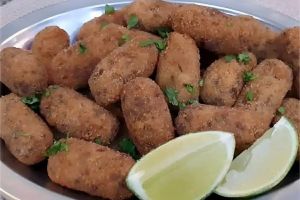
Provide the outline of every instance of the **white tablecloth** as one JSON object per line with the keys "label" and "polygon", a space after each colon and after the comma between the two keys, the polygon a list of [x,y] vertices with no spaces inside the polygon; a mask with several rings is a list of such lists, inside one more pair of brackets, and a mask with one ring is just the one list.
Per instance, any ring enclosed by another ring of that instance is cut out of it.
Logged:
{"label": "white tablecloth", "polygon": [[[63,1],[73,1],[71,0],[13,0],[0,7],[0,16],[1,14],[0,23],[0,27],[1,27],[11,22],[16,19],[36,10],[47,6],[59,3]],[[261,6],[275,10],[292,17],[300,21],[300,0],[235,0],[238,1],[247,1],[261,5]],[[81,0],[84,1],[89,1],[87,0]]]}

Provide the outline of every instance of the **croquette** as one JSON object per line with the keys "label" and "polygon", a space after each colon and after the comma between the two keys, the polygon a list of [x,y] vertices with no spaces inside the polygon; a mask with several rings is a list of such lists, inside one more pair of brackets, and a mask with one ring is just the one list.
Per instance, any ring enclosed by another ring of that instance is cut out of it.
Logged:
{"label": "croquette", "polygon": [[[300,139],[300,106],[300,100],[293,98],[285,98],[281,106],[278,110],[276,117],[275,117],[273,122],[274,124],[279,121],[279,119],[283,116],[287,118],[293,124],[296,129],[298,134],[298,138]],[[300,160],[300,148],[298,148],[298,155],[297,159]],[[299,141],[298,142],[300,147],[300,140]]]}
{"label": "croquette", "polygon": [[132,16],[137,16],[140,29],[152,32],[154,32],[159,28],[171,28],[171,22],[170,20],[172,13],[179,6],[176,4],[167,2],[159,0],[136,0],[130,5],[129,5],[127,10],[125,14],[125,18],[127,22],[129,21]]}
{"label": "croquette", "polygon": [[155,68],[158,58],[158,51],[154,44],[146,47],[141,46],[141,42],[148,41],[150,37],[141,36],[132,39],[119,48],[115,50],[102,60],[96,67],[91,76],[89,80],[89,86],[92,93],[96,101],[99,105],[106,106],[110,104],[114,103],[120,100],[121,93],[125,83],[137,77],[149,77],[153,72]]}
{"label": "croquette", "polygon": [[27,96],[44,89],[48,86],[48,77],[46,69],[39,62],[33,54],[28,51],[13,47],[9,47],[2,50],[0,54],[1,72],[1,82],[5,84],[11,91],[18,95],[23,96]]}
{"label": "croquette", "polygon": [[180,111],[178,116],[175,121],[175,124],[177,132],[180,135],[202,131],[209,131],[213,130],[224,131],[234,134],[236,143],[236,153],[239,153],[251,146],[259,137],[263,135],[265,131],[269,129],[269,114],[265,113],[261,114],[255,111],[249,110],[245,110],[242,108],[232,108],[223,106],[219,106],[203,105],[200,104],[196,105],[192,105]]}
{"label": "croquette", "polygon": [[257,63],[256,57],[251,53],[243,53],[243,55],[246,55],[248,60],[243,61],[239,61],[235,58],[231,58],[225,57],[219,59],[212,63],[206,70],[203,77],[203,85],[201,89],[201,98],[204,103],[212,105],[223,106],[233,106],[237,99],[243,87],[244,83],[244,75],[255,67]]}
{"label": "croquette", "polygon": [[130,81],[125,85],[122,93],[121,102],[123,112],[126,124],[128,128],[130,137],[133,141],[137,148],[139,152],[143,155],[174,138],[174,129],[172,124],[172,120],[168,106],[163,93],[155,82],[148,78],[139,77]]}
{"label": "croquette", "polygon": [[244,51],[249,51],[255,54],[265,46],[266,42],[272,40],[277,34],[252,17],[248,16],[229,16],[215,9],[205,7],[197,5],[180,5],[172,15],[172,28],[177,32],[189,35],[199,44],[203,44],[205,48],[214,52],[221,54],[237,54]]}
{"label": "croquette", "polygon": [[127,175],[130,169],[135,163],[131,157],[125,154],[113,150],[107,147],[90,142],[73,138],[70,138],[65,141],[68,150],[59,152],[55,155],[49,157],[47,169],[49,178],[54,182],[60,185],[73,189],[85,192],[91,195],[113,200],[121,200],[126,199],[132,196],[132,193],[127,189],[125,181]]}
{"label": "croquette", "polygon": [[81,27],[77,36],[77,40],[83,40],[88,37],[92,35],[96,34],[100,31],[106,26],[111,23],[117,24],[123,26],[127,25],[126,24],[125,20],[124,15],[126,11],[126,7],[122,9],[114,12],[115,13],[109,14],[104,14],[91,20],[84,23],[82,27]]}
{"label": "croquette", "polygon": [[88,80],[91,74],[98,62],[108,55],[110,52],[119,47],[119,41],[122,36],[127,30],[126,28],[118,25],[113,24],[109,24],[100,32],[96,34],[86,38],[82,41],[77,41],[77,43],[62,51],[57,54],[52,61],[49,71],[50,76],[54,80],[50,81],[55,84],[72,88],[76,89],[86,87],[88,84]]}
{"label": "croquette", "polygon": [[169,36],[168,41],[168,45],[165,51],[160,54],[158,66],[157,68],[156,79],[157,84],[164,90],[167,88],[173,88],[178,91],[178,100],[185,103],[191,100],[198,100],[199,96],[200,67],[200,56],[199,51],[193,39],[188,36],[173,32]]}
{"label": "croquette", "polygon": [[42,98],[40,109],[41,114],[44,116],[49,125],[53,126],[61,132],[69,135],[69,136],[87,140],[92,141],[96,139],[100,140],[102,144],[109,144],[114,138],[118,130],[119,123],[116,118],[109,112],[92,101],[72,89],[55,86],[52,86],[48,89],[50,94]]}
{"label": "croquette", "polygon": [[4,96],[0,98],[1,122],[1,131],[0,136],[4,141],[6,146],[11,153],[15,157],[24,164],[28,165],[32,165],[40,162],[45,159],[45,153],[48,147],[52,145],[53,139],[53,134],[47,126],[45,122],[27,106],[21,102],[21,98],[16,95],[12,93],[11,94]]}
{"label": "croquette", "polygon": [[57,26],[49,26],[47,27],[41,31],[34,37],[32,47],[32,53],[36,56],[42,66],[47,68],[48,69],[54,56],[60,52],[62,50],[68,47],[69,47],[69,43],[70,43],[68,34],[62,29]]}
{"label": "croquette", "polygon": [[[278,108],[281,104],[288,91],[291,89],[293,76],[291,68],[281,61],[276,59],[266,59],[257,66],[252,72],[254,75],[255,79],[247,83],[242,90],[234,107],[238,107],[250,110],[254,110],[260,112],[268,112],[274,114]],[[271,121],[273,117],[271,117],[270,120]]]}

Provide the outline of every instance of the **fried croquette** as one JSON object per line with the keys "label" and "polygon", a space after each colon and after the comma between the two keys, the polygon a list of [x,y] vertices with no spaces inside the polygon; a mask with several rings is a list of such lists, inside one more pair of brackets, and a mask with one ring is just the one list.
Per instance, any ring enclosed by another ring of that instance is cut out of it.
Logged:
{"label": "fried croquette", "polygon": [[86,38],[83,41],[79,41],[75,44],[57,54],[52,61],[49,71],[50,76],[54,80],[50,81],[55,84],[72,88],[76,89],[84,87],[88,85],[88,80],[91,74],[98,62],[108,55],[110,52],[119,47],[119,41],[122,36],[127,30],[126,28],[118,25],[113,24],[109,24],[100,32],[96,34]]}
{"label": "fried croquette", "polygon": [[249,60],[245,60],[248,62],[239,61],[236,59],[228,60],[227,61],[228,57],[224,57],[217,60],[210,65],[205,72],[203,78],[203,85],[201,89],[201,98],[204,103],[212,105],[225,106],[229,106],[229,107],[233,106],[237,99],[243,87],[244,83],[244,75],[255,67],[257,63],[256,57],[251,53],[243,53],[243,55],[246,55]]}
{"label": "fried croquette", "polygon": [[27,96],[39,91],[41,91],[47,87],[48,81],[48,77],[46,69],[39,62],[33,54],[28,51],[12,47],[9,47],[2,50],[0,54],[1,72],[1,82],[5,84],[11,91],[18,95],[23,96]]}
{"label": "fried croquette", "polygon": [[41,113],[45,118],[49,125],[53,126],[63,133],[68,134],[69,136],[87,140],[92,141],[96,139],[100,139],[101,144],[110,144],[114,138],[118,130],[119,123],[116,118],[109,112],[92,101],[82,95],[78,93],[74,90],[66,88],[53,86],[49,88],[50,94],[47,96],[42,98],[40,109]]}
{"label": "fried croquette", "polygon": [[96,101],[99,105],[106,106],[110,104],[114,103],[120,100],[121,93],[125,83],[137,77],[149,77],[153,72],[155,68],[157,62],[158,56],[158,51],[154,44],[145,48],[139,44],[143,41],[147,41],[150,37],[141,36],[134,38],[119,48],[115,50],[106,57],[97,65],[90,78],[89,83],[90,89]]}
{"label": "fried croquette", "polygon": [[188,36],[173,32],[169,35],[168,42],[168,46],[164,52],[160,54],[158,66],[157,68],[156,79],[157,84],[164,90],[167,88],[175,88],[178,92],[178,100],[181,102],[187,102],[190,100],[198,100],[199,96],[200,67],[200,56],[199,51],[193,39]]}
{"label": "fried croquette", "polygon": [[132,193],[127,189],[125,181],[127,175],[129,171],[134,164],[134,160],[129,156],[106,147],[90,142],[73,138],[70,138],[65,141],[68,150],[60,152],[53,156],[49,157],[47,169],[48,175],[52,181],[60,185],[73,189],[85,192],[91,195],[113,200],[121,200],[126,199],[132,196]]}
{"label": "fried croquette", "polygon": [[222,106],[216,106],[204,105],[198,104],[189,106],[185,109],[180,111],[178,116],[175,121],[177,133],[181,135],[201,131],[205,131],[216,130],[229,132],[234,134],[236,142],[236,153],[239,153],[251,146],[259,137],[263,135],[266,130],[268,130],[270,122],[269,121],[269,114],[267,113],[259,114],[258,112],[249,110],[245,110],[241,108],[233,108]]}
{"label": "fried croquette", "polygon": [[96,34],[100,31],[106,26],[111,23],[116,24],[123,26],[127,25],[126,24],[124,17],[124,15],[126,11],[127,8],[125,6],[123,9],[113,12],[115,13],[109,14],[104,14],[91,20],[84,23],[82,27],[81,27],[77,36],[77,40],[82,40],[92,35]]}
{"label": "fried croquette", "polygon": [[172,28],[177,32],[189,35],[199,44],[203,43],[205,48],[214,52],[221,54],[237,54],[244,51],[249,51],[254,53],[258,52],[264,47],[266,42],[271,40],[276,37],[276,33],[272,31],[257,20],[249,16],[229,16],[215,9],[205,7],[196,5],[180,5],[172,15]]}
{"label": "fried croquette", "polygon": [[1,131],[0,135],[11,154],[24,164],[28,165],[32,165],[40,162],[45,159],[45,152],[50,145],[51,147],[53,140],[53,135],[50,130],[44,121],[28,107],[21,102],[21,98],[16,95],[12,93],[11,94],[4,96],[0,98],[1,120]]}
{"label": "fried croquette", "polygon": [[[286,117],[292,123],[296,129],[298,134],[298,138],[300,139],[300,104],[300,100],[293,98],[285,98],[280,108],[278,109],[276,117],[275,117],[273,122],[274,124],[279,121],[282,116]],[[297,159],[300,160],[300,148],[298,148],[298,154]],[[299,141],[298,140],[300,147],[300,140]]]}
{"label": "fried croquette", "polygon": [[235,107],[239,107],[250,110],[254,110],[260,112],[268,112],[274,114],[279,106],[280,106],[287,92],[291,89],[293,76],[292,75],[292,71],[286,64],[279,60],[275,59],[266,59],[257,66],[252,72],[255,78],[255,79],[247,83],[244,87],[236,102]]}
{"label": "fried croquette", "polygon": [[167,2],[159,0],[136,0],[130,5],[129,5],[127,10],[125,16],[127,23],[131,16],[137,16],[139,25],[139,28],[152,32],[154,32],[159,28],[171,28],[171,23],[170,19],[172,12],[179,6],[176,4]]}
{"label": "fried croquette", "polygon": [[37,34],[34,38],[32,46],[32,53],[36,56],[40,63],[42,65],[48,69],[51,64],[51,62],[55,55],[59,53],[62,50],[68,47],[69,47],[69,43],[70,43],[68,34],[62,29],[57,26],[49,26],[44,29]]}
{"label": "fried croquette", "polygon": [[164,95],[157,84],[149,78],[143,78],[139,77],[134,79],[130,81],[125,85],[122,93],[121,102],[123,112],[125,120],[127,126],[129,131],[129,135],[133,141],[137,148],[139,152],[143,155],[174,138],[174,129],[172,124],[172,120],[168,106],[165,100]]}

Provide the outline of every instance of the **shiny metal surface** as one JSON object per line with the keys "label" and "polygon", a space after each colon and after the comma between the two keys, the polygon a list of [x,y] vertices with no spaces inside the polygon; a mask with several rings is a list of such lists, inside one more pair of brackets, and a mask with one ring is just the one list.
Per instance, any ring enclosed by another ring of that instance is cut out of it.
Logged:
{"label": "shiny metal surface", "polygon": [[[102,14],[106,3],[112,4],[117,8],[127,5],[129,1],[123,2],[112,0],[102,1],[104,0],[72,0],[36,11],[17,20],[13,23],[7,25],[0,30],[1,36],[1,49],[10,46],[25,48],[29,49],[33,38],[35,34],[45,27],[51,25],[57,25],[66,30],[73,41],[80,26],[85,22],[94,17]],[[7,150],[1,140],[1,163],[0,161],[1,184],[0,193],[8,199],[13,199],[32,200],[36,199],[47,200],[56,200],[83,199],[88,200],[99,199],[88,195],[61,187],[51,182],[47,176],[46,167],[46,161],[37,165],[32,167],[28,167],[18,162]],[[232,15],[247,14],[255,17],[267,25],[276,30],[280,30],[284,28],[293,26],[300,25],[300,22],[276,12],[264,9],[264,8],[249,4],[244,4],[240,1],[232,0],[196,0],[190,1],[178,0],[172,2],[189,3],[195,3],[206,6],[215,8]],[[271,192],[262,196],[255,198],[260,199],[296,199],[300,196],[299,191],[300,184],[299,179],[299,163],[295,163],[292,169],[284,181]],[[224,199],[213,194],[209,199]]]}

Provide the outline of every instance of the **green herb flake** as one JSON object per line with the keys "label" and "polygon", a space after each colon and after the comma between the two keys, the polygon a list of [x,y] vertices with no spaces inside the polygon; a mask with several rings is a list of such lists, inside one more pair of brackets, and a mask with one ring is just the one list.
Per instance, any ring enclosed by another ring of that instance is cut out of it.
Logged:
{"label": "green herb flake", "polygon": [[199,80],[199,86],[202,87],[204,86],[204,79],[200,79],[202,80]]}
{"label": "green herb flake", "polygon": [[122,35],[122,36],[119,41],[119,46],[121,46],[127,42],[131,40],[131,38],[129,34],[126,34]]}
{"label": "green herb flake", "polygon": [[79,43],[79,50],[80,54],[84,54],[87,50],[86,46],[82,43]]}
{"label": "green herb flake", "polygon": [[186,104],[188,105],[199,104],[199,101],[195,99],[189,99]]}
{"label": "green herb flake", "polygon": [[253,101],[254,97],[254,95],[252,91],[248,91],[246,94],[246,100],[250,102],[251,101]]}
{"label": "green herb flake", "polygon": [[14,138],[23,137],[28,137],[32,135],[27,133],[26,133],[22,131],[17,131],[13,133],[12,137]]}
{"label": "green herb flake", "polygon": [[286,108],[282,106],[278,108],[277,113],[280,115],[284,115],[286,111],[285,109]]}
{"label": "green herb flake", "polygon": [[102,29],[109,25],[109,23],[105,21],[100,24],[100,28]]}
{"label": "green herb flake", "polygon": [[105,14],[107,15],[115,13],[115,8],[114,7],[107,4],[106,6],[105,4]]}
{"label": "green herb flake", "polygon": [[169,36],[170,31],[171,33],[171,29],[167,27],[161,27],[157,29],[156,32],[161,38],[168,38]]}
{"label": "green herb flake", "polygon": [[196,91],[194,91],[194,86],[191,84],[184,84],[184,86],[188,93],[192,94]]}
{"label": "green herb flake", "polygon": [[177,98],[178,96],[178,91],[176,89],[172,88],[166,88],[164,92],[166,97],[167,97],[168,101],[171,105],[178,106],[179,106],[179,102]]}
{"label": "green herb flake", "polygon": [[100,138],[96,138],[94,141],[94,143],[99,144],[97,145],[101,145],[101,141]]}
{"label": "green herb flake", "polygon": [[247,65],[245,64],[250,64],[248,63],[252,60],[251,59],[248,53],[240,53],[242,54],[238,54],[237,59],[238,62]]}
{"label": "green herb flake", "polygon": [[49,148],[48,149],[46,152],[46,157],[49,157],[55,155],[60,152],[67,152],[68,150],[68,145],[67,145],[65,140],[61,140],[59,141],[54,141],[54,144]]}
{"label": "green herb flake", "polygon": [[135,15],[131,15],[128,20],[127,23],[127,28],[130,29],[134,28],[138,26],[139,20],[137,16]]}
{"label": "green herb flake", "polygon": [[243,79],[244,83],[247,83],[256,79],[255,75],[251,72],[245,72],[243,75]]}
{"label": "green herb flake", "polygon": [[140,42],[140,46],[143,47],[148,47],[152,45],[155,45],[156,47],[160,52],[166,49],[167,45],[167,44],[166,40],[156,40],[148,39],[150,40],[145,40]]}
{"label": "green herb flake", "polygon": [[41,98],[43,94],[39,92],[37,93],[36,93],[30,96],[26,96],[21,98],[21,101],[26,105],[32,109],[33,111],[38,112],[39,110],[39,109]]}
{"label": "green herb flake", "polygon": [[226,55],[224,58],[227,63],[230,63],[231,61],[236,59],[236,56],[234,55]]}
{"label": "green herb flake", "polygon": [[132,158],[136,160],[140,158],[140,157],[134,144],[129,138],[123,138],[119,143],[118,145],[121,152],[129,154]]}
{"label": "green herb flake", "polygon": [[180,110],[185,109],[187,105],[186,103],[180,102],[179,102],[178,106]]}

